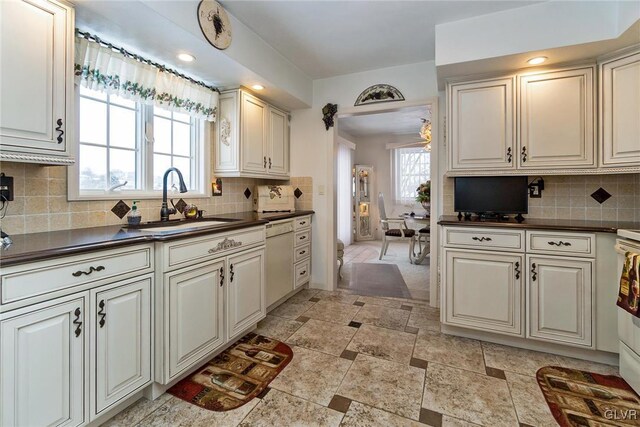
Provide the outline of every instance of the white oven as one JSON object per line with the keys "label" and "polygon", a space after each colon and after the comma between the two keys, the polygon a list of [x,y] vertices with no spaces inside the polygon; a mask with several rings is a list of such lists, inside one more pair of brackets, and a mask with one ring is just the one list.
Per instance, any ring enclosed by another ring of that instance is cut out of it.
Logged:
{"label": "white oven", "polygon": [[[618,307],[618,329],[620,352],[620,374],[631,387],[638,393],[640,393],[640,318],[634,316],[622,309]],[[626,252],[634,252],[640,254],[640,230],[619,230],[618,233],[619,238],[616,244],[616,250],[618,254],[618,272],[621,274]]]}

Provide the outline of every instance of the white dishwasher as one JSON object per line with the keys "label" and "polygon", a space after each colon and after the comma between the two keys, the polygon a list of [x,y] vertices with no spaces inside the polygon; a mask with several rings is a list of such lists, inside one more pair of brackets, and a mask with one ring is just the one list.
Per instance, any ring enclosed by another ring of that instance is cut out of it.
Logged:
{"label": "white dishwasher", "polygon": [[266,292],[267,308],[294,290],[293,272],[294,268],[294,248],[293,219],[274,221],[266,225]]}

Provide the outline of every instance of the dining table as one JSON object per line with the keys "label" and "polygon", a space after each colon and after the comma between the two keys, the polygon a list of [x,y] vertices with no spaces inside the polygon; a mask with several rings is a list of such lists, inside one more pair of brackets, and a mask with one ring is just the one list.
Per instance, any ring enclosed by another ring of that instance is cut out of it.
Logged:
{"label": "dining table", "polygon": [[419,254],[412,254],[411,260],[413,264],[421,264],[430,252],[430,232],[424,233],[419,232],[424,229],[430,230],[430,215],[425,213],[418,214],[416,213],[406,213],[401,215],[408,227],[416,231],[416,237],[419,249]]}

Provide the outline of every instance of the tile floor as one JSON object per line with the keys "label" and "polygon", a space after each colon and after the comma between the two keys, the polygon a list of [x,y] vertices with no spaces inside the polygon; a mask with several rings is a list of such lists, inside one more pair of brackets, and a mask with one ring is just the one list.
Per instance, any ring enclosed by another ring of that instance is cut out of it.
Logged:
{"label": "tile floor", "polygon": [[142,399],[106,424],[112,426],[417,426],[451,427],[488,426],[556,426],[534,377],[536,370],[543,365],[560,365],[609,374],[618,374],[615,367],[446,335],[439,332],[438,311],[422,301],[358,296],[344,291],[330,292],[304,289],[261,321],[256,332],[288,343],[294,350],[294,359],[270,385],[267,392],[240,408],[226,412],[215,412],[202,409],[166,394],[152,403]]}

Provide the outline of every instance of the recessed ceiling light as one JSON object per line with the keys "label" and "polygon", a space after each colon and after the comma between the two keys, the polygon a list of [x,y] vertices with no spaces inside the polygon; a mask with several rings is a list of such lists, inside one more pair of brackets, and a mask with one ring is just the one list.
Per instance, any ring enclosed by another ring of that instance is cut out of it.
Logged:
{"label": "recessed ceiling light", "polygon": [[252,85],[252,89],[257,90],[263,90],[264,88],[265,87],[259,84],[254,84],[256,85]]}
{"label": "recessed ceiling light", "polygon": [[536,57],[532,58],[527,61],[530,65],[538,65],[544,63],[548,58],[544,56],[539,56],[541,57]]}
{"label": "recessed ceiling light", "polygon": [[177,57],[178,59],[185,62],[192,62],[196,59],[195,58],[193,55],[186,53],[181,53],[177,55]]}

